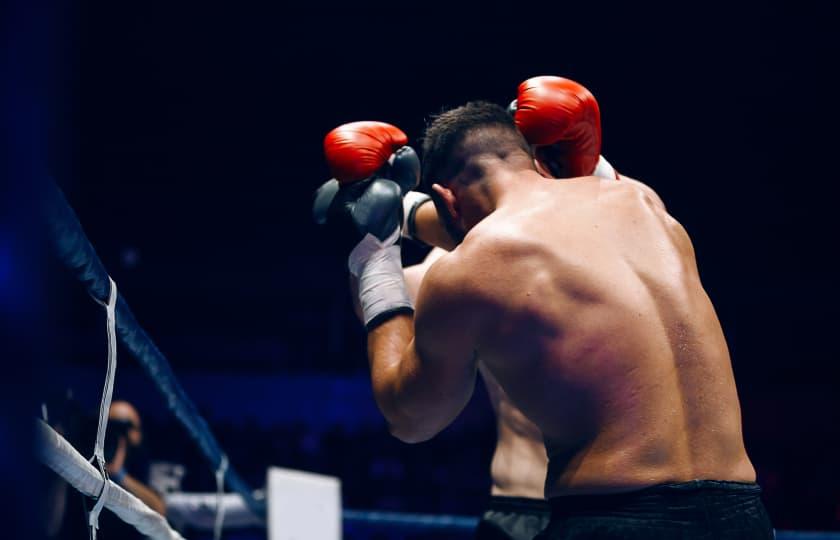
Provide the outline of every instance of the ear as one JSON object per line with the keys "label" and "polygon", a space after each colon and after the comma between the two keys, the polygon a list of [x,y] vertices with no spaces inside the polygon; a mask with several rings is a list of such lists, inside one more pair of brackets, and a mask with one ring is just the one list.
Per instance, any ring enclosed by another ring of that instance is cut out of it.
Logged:
{"label": "ear", "polygon": [[460,218],[459,206],[454,194],[451,189],[444,187],[436,183],[432,185],[432,189],[443,201],[447,210],[452,217],[454,221],[458,221]]}

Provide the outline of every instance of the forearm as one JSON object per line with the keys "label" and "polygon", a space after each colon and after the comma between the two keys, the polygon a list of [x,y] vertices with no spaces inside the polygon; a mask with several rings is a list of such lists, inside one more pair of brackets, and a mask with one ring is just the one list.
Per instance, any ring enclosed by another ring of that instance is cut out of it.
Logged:
{"label": "forearm", "polygon": [[413,315],[404,314],[396,316],[374,328],[368,334],[368,354],[371,379],[374,396],[380,410],[386,420],[393,435],[403,440],[410,434],[413,419],[400,400],[399,392],[401,372],[404,354],[414,336]]}
{"label": "forearm", "polygon": [[138,480],[127,474],[120,483],[122,487],[137,497],[153,510],[163,516],[166,516],[166,506],[161,496]]}
{"label": "forearm", "polygon": [[447,232],[443,224],[438,217],[437,210],[433,202],[430,200],[417,207],[414,217],[414,237],[424,243],[431,246],[442,248],[448,251],[453,250],[457,245]]}

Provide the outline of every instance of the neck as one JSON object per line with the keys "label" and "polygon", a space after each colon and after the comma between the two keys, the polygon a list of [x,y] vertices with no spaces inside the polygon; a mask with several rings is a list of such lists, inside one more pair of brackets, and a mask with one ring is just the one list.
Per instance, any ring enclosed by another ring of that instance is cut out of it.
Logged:
{"label": "neck", "polygon": [[513,192],[517,191],[530,182],[543,179],[533,168],[530,162],[525,162],[521,165],[498,159],[477,160],[467,166],[465,172],[470,175],[470,182],[460,190],[462,220],[465,228],[469,230],[499,207],[503,205],[506,198]]}

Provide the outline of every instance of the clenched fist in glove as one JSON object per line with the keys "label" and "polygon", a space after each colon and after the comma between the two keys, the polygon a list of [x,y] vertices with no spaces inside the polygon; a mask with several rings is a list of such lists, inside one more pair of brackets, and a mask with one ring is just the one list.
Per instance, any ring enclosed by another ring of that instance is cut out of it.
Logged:
{"label": "clenched fist in glove", "polygon": [[599,105],[590,91],[580,84],[572,80],[555,76],[540,76],[528,79],[519,85],[517,99],[509,106],[518,129],[533,148],[537,163],[553,178],[563,178],[593,175],[599,162],[602,142]]}
{"label": "clenched fist in glove", "polygon": [[402,270],[399,241],[402,224],[402,195],[417,185],[420,169],[419,160],[413,149],[407,145],[407,136],[396,127],[382,122],[356,122],[337,127],[326,136],[324,146],[326,159],[335,177],[321,186],[316,193],[313,211],[315,221],[326,226],[339,247],[348,257],[348,267],[355,286],[365,325],[369,329],[396,313],[414,310],[405,286]]}

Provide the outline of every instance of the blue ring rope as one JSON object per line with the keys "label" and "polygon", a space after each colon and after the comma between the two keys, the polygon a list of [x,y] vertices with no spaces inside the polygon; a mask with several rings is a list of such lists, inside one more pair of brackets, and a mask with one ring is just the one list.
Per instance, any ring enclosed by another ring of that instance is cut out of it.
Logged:
{"label": "blue ring rope", "polygon": [[455,530],[472,531],[478,525],[479,519],[471,516],[445,515],[393,512],[358,510],[344,509],[342,515],[345,523],[367,523],[388,526],[408,527],[422,529]]}
{"label": "blue ring rope", "polygon": [[[418,513],[389,512],[365,510],[358,510],[344,509],[343,515],[344,522],[351,524],[366,524],[378,527],[410,528],[416,530],[459,531],[465,533],[472,533],[478,525],[479,519],[471,516],[424,514]],[[840,540],[840,532],[812,531],[786,531],[776,530],[776,540]]]}
{"label": "blue ring rope", "polygon": [[[119,296],[116,308],[116,326],[119,341],[137,360],[163,396],[169,409],[181,423],[214,469],[218,469],[223,455],[220,446],[210,430],[208,425],[175,377],[169,362],[138,322],[123,296]],[[61,191],[54,182],[47,182],[44,202],[50,238],[54,253],[70,273],[83,284],[88,293],[95,298],[102,301],[106,300],[109,292],[108,273],[85,234],[78,218]],[[229,488],[241,495],[250,509],[261,518],[265,518],[265,501],[255,499],[251,489],[231,467],[225,471],[225,481]]]}

